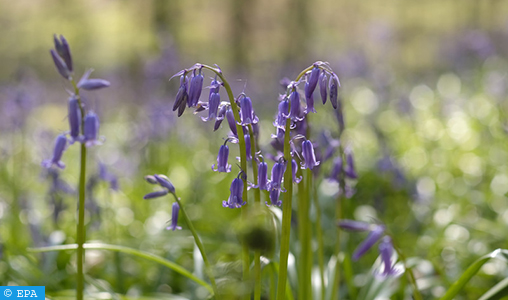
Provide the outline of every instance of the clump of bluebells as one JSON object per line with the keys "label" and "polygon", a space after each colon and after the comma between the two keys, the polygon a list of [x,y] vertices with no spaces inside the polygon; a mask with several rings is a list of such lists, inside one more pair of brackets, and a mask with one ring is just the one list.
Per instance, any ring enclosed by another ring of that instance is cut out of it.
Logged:
{"label": "clump of bluebells", "polygon": [[[145,200],[148,200],[165,196],[170,193],[176,197],[176,190],[174,186],[167,176],[160,174],[156,174],[154,175],[148,175],[144,177],[146,181],[151,184],[160,186],[163,190],[159,190],[146,194],[144,197]],[[179,212],[180,208],[178,203],[174,202],[172,206],[172,214],[171,225],[166,228],[173,231],[183,229],[177,225]]]}

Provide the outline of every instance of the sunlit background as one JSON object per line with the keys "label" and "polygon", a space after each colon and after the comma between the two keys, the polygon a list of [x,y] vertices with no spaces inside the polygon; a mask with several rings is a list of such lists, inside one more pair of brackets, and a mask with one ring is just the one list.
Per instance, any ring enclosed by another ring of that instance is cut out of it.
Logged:
{"label": "sunlit background", "polygon": [[[92,148],[89,155],[87,213],[87,240],[119,244],[150,251],[193,270],[193,242],[188,231],[165,231],[172,210],[169,199],[142,200],[153,188],[142,179],[145,174],[167,174],[183,200],[225,282],[238,280],[240,247],[238,242],[239,212],[221,207],[229,195],[229,185],[239,169],[227,174],[211,172],[218,150],[228,133],[227,125],[213,133],[213,125],[187,111],[180,119],[171,111],[179,80],[167,81],[173,74],[197,62],[219,65],[236,93],[247,92],[261,120],[260,148],[269,153],[278,94],[283,92],[281,78],[295,78],[300,71],[317,60],[328,61],[340,77],[346,129],[342,142],[350,145],[354,151],[359,174],[353,198],[349,200],[355,218],[371,222],[376,219],[385,223],[408,258],[412,258],[422,292],[429,299],[439,297],[473,260],[497,248],[507,248],[508,206],[508,103],[508,2],[497,0],[464,0],[382,1],[326,0],[132,1],[0,0],[0,284],[45,285],[47,292],[64,297],[74,289],[75,252],[28,254],[25,248],[75,243],[79,147],[71,146],[63,156],[67,169],[47,171],[39,163],[51,156],[54,137],[68,129],[67,100],[71,86],[60,77],[49,54],[53,34],[63,34],[70,44],[78,78],[87,68],[95,68],[93,75],[111,81],[111,87],[100,92],[84,92],[85,104],[99,114],[104,145]],[[170,270],[136,258],[99,251],[86,251],[87,283],[92,291],[154,296],[178,293],[198,299],[207,293]],[[508,274],[506,263],[488,262],[466,288],[460,299],[475,299]],[[333,212],[338,186],[322,179],[318,190],[325,217],[323,222],[327,253],[332,254],[336,229]],[[317,139],[324,130],[336,137],[339,129],[330,105],[317,105],[318,117],[311,116],[313,133]],[[355,284],[361,286],[377,254],[372,253],[354,264]],[[118,188],[98,176],[101,163],[118,181]],[[325,178],[331,167],[324,163],[320,176]],[[358,242],[364,237],[350,236]]]}

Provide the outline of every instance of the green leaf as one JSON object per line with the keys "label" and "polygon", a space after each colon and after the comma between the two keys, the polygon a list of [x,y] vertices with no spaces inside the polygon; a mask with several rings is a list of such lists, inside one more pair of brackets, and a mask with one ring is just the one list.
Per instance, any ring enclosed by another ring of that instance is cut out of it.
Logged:
{"label": "green leaf", "polygon": [[508,295],[508,278],[505,278],[493,287],[483,295],[481,296],[479,300],[495,300],[503,298],[503,297]]}
{"label": "green leaf", "polygon": [[[164,258],[154,254],[147,252],[124,246],[112,245],[101,243],[88,243],[84,244],[84,249],[105,250],[114,251],[129,254],[152,261],[165,266],[195,282],[199,284],[208,289],[211,294],[213,294],[213,290],[211,286],[204,281],[198,278],[188,271],[179,265]],[[31,248],[28,249],[29,252],[43,252],[58,251],[73,250],[77,249],[77,244],[68,244],[66,245],[62,245],[45,247]]]}
{"label": "green leaf", "polygon": [[[500,259],[506,262],[508,261],[508,250],[502,249],[497,249],[492,252],[488,254],[483,256],[477,260],[471,265],[468,268],[456,282],[452,284],[452,285],[441,299],[442,300],[451,300],[461,291],[462,291],[465,286],[474,275],[480,270],[483,265],[491,259],[494,258]],[[497,298],[491,298],[494,299],[499,299]]]}

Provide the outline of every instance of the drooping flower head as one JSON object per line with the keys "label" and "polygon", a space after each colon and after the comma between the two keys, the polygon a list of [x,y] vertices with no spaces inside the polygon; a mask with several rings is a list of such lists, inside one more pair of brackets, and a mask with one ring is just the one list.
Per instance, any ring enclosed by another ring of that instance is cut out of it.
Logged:
{"label": "drooping flower head", "polygon": [[221,100],[220,99],[220,94],[218,93],[212,93],[209,98],[208,108],[209,112],[208,116],[207,118],[203,117],[202,118],[203,121],[216,120],[216,119],[218,115],[218,111]]}
{"label": "drooping flower head", "polygon": [[213,171],[224,172],[229,173],[231,170],[231,166],[229,163],[228,165],[229,148],[226,143],[227,143],[228,139],[226,139],[225,143],[220,147],[217,159],[217,165],[215,164],[212,165],[212,169]]}
{"label": "drooping flower head", "polygon": [[229,127],[234,136],[237,136],[237,132],[236,123],[233,111],[231,107],[232,106],[228,106],[226,112],[226,116],[228,124]]}
{"label": "drooping flower head", "polygon": [[99,145],[102,143],[98,140],[99,124],[99,120],[97,115],[92,111],[89,111],[84,120],[84,142],[86,147],[89,147],[95,145]]}
{"label": "drooping flower head", "polygon": [[383,236],[385,228],[383,225],[378,225],[374,227],[374,228],[369,234],[367,237],[355,250],[352,257],[355,261],[357,260],[367,252],[379,239]]}
{"label": "drooping flower head", "polygon": [[252,156],[251,151],[252,147],[251,143],[250,134],[249,135],[248,133],[244,135],[245,144],[246,148],[246,157],[247,161],[251,161],[252,160]]}
{"label": "drooping flower head", "polygon": [[230,189],[230,196],[228,200],[227,201],[223,200],[223,207],[236,208],[238,208],[246,204],[242,197],[243,189],[243,181],[239,178],[243,171],[239,173],[239,175],[232,182]]}
{"label": "drooping flower head", "polygon": [[220,105],[218,112],[215,124],[214,125],[214,131],[218,130],[219,129],[221,124],[224,119],[226,114],[227,107],[226,105],[222,105],[221,107]]}
{"label": "drooping flower head", "polygon": [[63,169],[65,168],[65,165],[61,160],[63,153],[66,148],[67,140],[66,136],[63,133],[56,138],[53,152],[53,156],[51,159],[45,160],[43,161],[41,165],[46,168],[50,168],[51,166],[56,165],[58,168]]}
{"label": "drooping flower head", "polygon": [[270,189],[279,189],[279,191],[282,187],[282,182],[286,168],[286,161],[282,157],[278,162],[274,164],[271,174]]}
{"label": "drooping flower head", "polygon": [[70,142],[71,144],[79,140],[80,129],[81,123],[81,111],[79,105],[78,98],[74,95],[69,98],[68,105],[68,116],[70,131],[71,140]]}
{"label": "drooping flower head", "polygon": [[240,125],[244,126],[250,124],[257,123],[259,119],[258,118],[255,114],[252,105],[251,99],[247,96],[243,95],[240,100],[241,123]]}
{"label": "drooping flower head", "polygon": [[260,190],[268,190],[269,186],[269,184],[267,172],[268,167],[266,162],[262,161],[261,161],[258,166],[258,186]]}
{"label": "drooping flower head", "polygon": [[174,194],[176,193],[175,187],[174,186],[167,176],[160,174],[155,174],[154,177],[159,185],[167,190],[171,193]]}
{"label": "drooping flower head", "polygon": [[312,143],[308,140],[307,140],[302,143],[302,155],[304,159],[304,161],[302,164],[302,168],[307,168],[312,170],[312,169],[320,164],[320,162],[316,160],[314,149]]}
{"label": "drooping flower head", "polygon": [[63,35],[62,35],[58,38],[56,34],[54,34],[54,45],[57,52],[59,56],[63,59],[68,70],[71,72],[73,71],[73,66],[71,53],[69,45],[67,41]]}
{"label": "drooping flower head", "polygon": [[173,231],[182,229],[181,227],[177,225],[179,212],[179,206],[177,202],[174,202],[172,206],[172,212],[171,225],[166,228],[167,230],[171,230]]}
{"label": "drooping flower head", "polygon": [[320,69],[315,65],[313,69],[311,71],[309,77],[308,75],[308,80],[306,85],[305,88],[305,93],[306,99],[312,98],[311,97],[317,85],[320,73]]}
{"label": "drooping flower head", "polygon": [[392,256],[394,251],[392,241],[389,236],[384,236],[381,241],[378,247],[382,262],[383,266],[383,271],[379,275],[382,277],[386,277],[391,276],[396,277],[402,274],[402,270],[395,269],[394,260],[392,263]]}
{"label": "drooping flower head", "polygon": [[289,117],[294,121],[302,121],[304,118],[303,114],[301,110],[300,97],[298,91],[294,87],[289,97],[290,105],[290,113]]}
{"label": "drooping flower head", "polygon": [[81,78],[77,84],[77,87],[80,88],[87,90],[95,90],[104,88],[110,86],[110,82],[106,80],[102,79],[89,79],[89,77],[93,71],[93,69],[89,69]]}
{"label": "drooping flower head", "polygon": [[173,111],[179,110],[178,116],[181,116],[180,110],[181,110],[180,108],[183,104],[183,108],[182,110],[185,110],[185,104],[186,106],[188,100],[187,85],[188,80],[187,79],[186,73],[184,71],[180,77],[180,86],[176,96],[174,105],[173,106]]}
{"label": "drooping flower head", "polygon": [[[310,93],[307,97],[306,95],[306,100],[307,106],[305,110],[305,113],[314,112],[312,113],[317,113],[317,112],[314,107],[314,98],[313,93]],[[308,81],[305,85],[305,90],[307,90],[309,85],[309,83]]]}
{"label": "drooping flower head", "polygon": [[276,128],[281,130],[284,132],[286,124],[286,122],[289,112],[289,100],[286,98],[279,103],[278,107],[278,111],[277,115],[273,124]]}
{"label": "drooping flower head", "polygon": [[320,75],[319,78],[319,86],[322,103],[325,104],[327,100],[327,90],[328,80],[326,76],[326,72],[323,71]]}
{"label": "drooping flower head", "polygon": [[335,74],[331,74],[329,81],[330,99],[331,102],[334,109],[337,109],[338,105],[338,87],[340,86],[340,82],[338,76]]}
{"label": "drooping flower head", "polygon": [[358,178],[355,167],[353,154],[351,150],[352,149],[347,148],[345,151],[346,161],[346,165],[344,171],[345,175],[348,177],[352,179],[354,179]]}
{"label": "drooping flower head", "polygon": [[162,197],[168,194],[168,191],[166,190],[158,190],[160,191],[156,191],[146,194],[143,198],[143,199],[148,200],[160,197]]}
{"label": "drooping flower head", "polygon": [[196,74],[196,69],[194,69],[192,78],[191,78],[190,82],[188,100],[188,107],[196,107],[198,103],[202,91],[203,81],[203,76],[201,73],[202,69],[200,67],[199,69],[199,74]]}
{"label": "drooping flower head", "polygon": [[[272,205],[279,206],[279,208],[282,204],[282,202],[283,201],[279,200],[281,190],[279,189],[272,189],[270,192],[270,200]],[[266,203],[267,205],[269,204],[267,203]]]}

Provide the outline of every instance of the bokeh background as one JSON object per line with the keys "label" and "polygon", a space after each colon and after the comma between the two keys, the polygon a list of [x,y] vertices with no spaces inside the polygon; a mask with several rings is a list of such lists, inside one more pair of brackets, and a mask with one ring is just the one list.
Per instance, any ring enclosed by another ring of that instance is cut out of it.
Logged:
{"label": "bokeh background", "polygon": [[[507,249],[506,228],[508,224],[508,148],[507,137],[508,60],[508,2],[499,0],[458,0],[386,1],[320,0],[247,1],[163,0],[137,1],[101,0],[84,1],[28,0],[0,1],[0,272],[0,284],[44,285],[48,293],[65,298],[74,288],[74,251],[37,255],[26,252],[26,248],[75,242],[76,185],[78,177],[78,146],[69,147],[63,158],[67,169],[46,171],[39,163],[51,155],[54,137],[67,130],[66,107],[69,87],[56,71],[49,54],[53,34],[63,34],[70,43],[77,76],[93,66],[95,76],[111,81],[110,89],[84,93],[85,104],[99,113],[104,144],[89,151],[87,214],[88,240],[126,245],[159,254],[192,270],[200,268],[194,265],[193,242],[188,231],[170,232],[165,230],[171,207],[170,199],[142,200],[153,188],[142,179],[145,174],[166,173],[176,187],[198,229],[224,283],[239,279],[238,211],[221,208],[229,193],[229,184],[236,174],[218,174],[210,171],[220,145],[228,133],[227,125],[213,134],[213,124],[205,123],[188,111],[179,119],[171,110],[179,82],[167,80],[176,72],[197,62],[220,66],[237,94],[244,91],[251,97],[260,119],[262,149],[270,153],[270,136],[282,77],[292,78],[316,60],[328,61],[341,79],[346,125],[343,141],[354,149],[359,175],[350,204],[352,216],[360,220],[385,222],[407,257],[413,258],[422,291],[428,299],[439,297],[473,260],[499,247]],[[173,272],[140,259],[98,251],[86,251],[89,291],[165,297],[176,294],[198,299],[204,292]],[[462,299],[475,299],[508,274],[507,265],[497,261],[486,264],[461,295]],[[328,254],[332,254],[336,229],[333,211],[338,187],[323,179],[318,189],[324,216],[323,226]],[[330,105],[317,107],[319,117],[312,119],[316,140],[324,130],[335,137],[339,129]],[[372,253],[354,264],[355,283],[361,287],[377,254]],[[101,165],[110,175],[107,180],[100,176]],[[323,165],[321,178],[327,175],[329,165]],[[358,243],[363,237],[350,236]]]}

